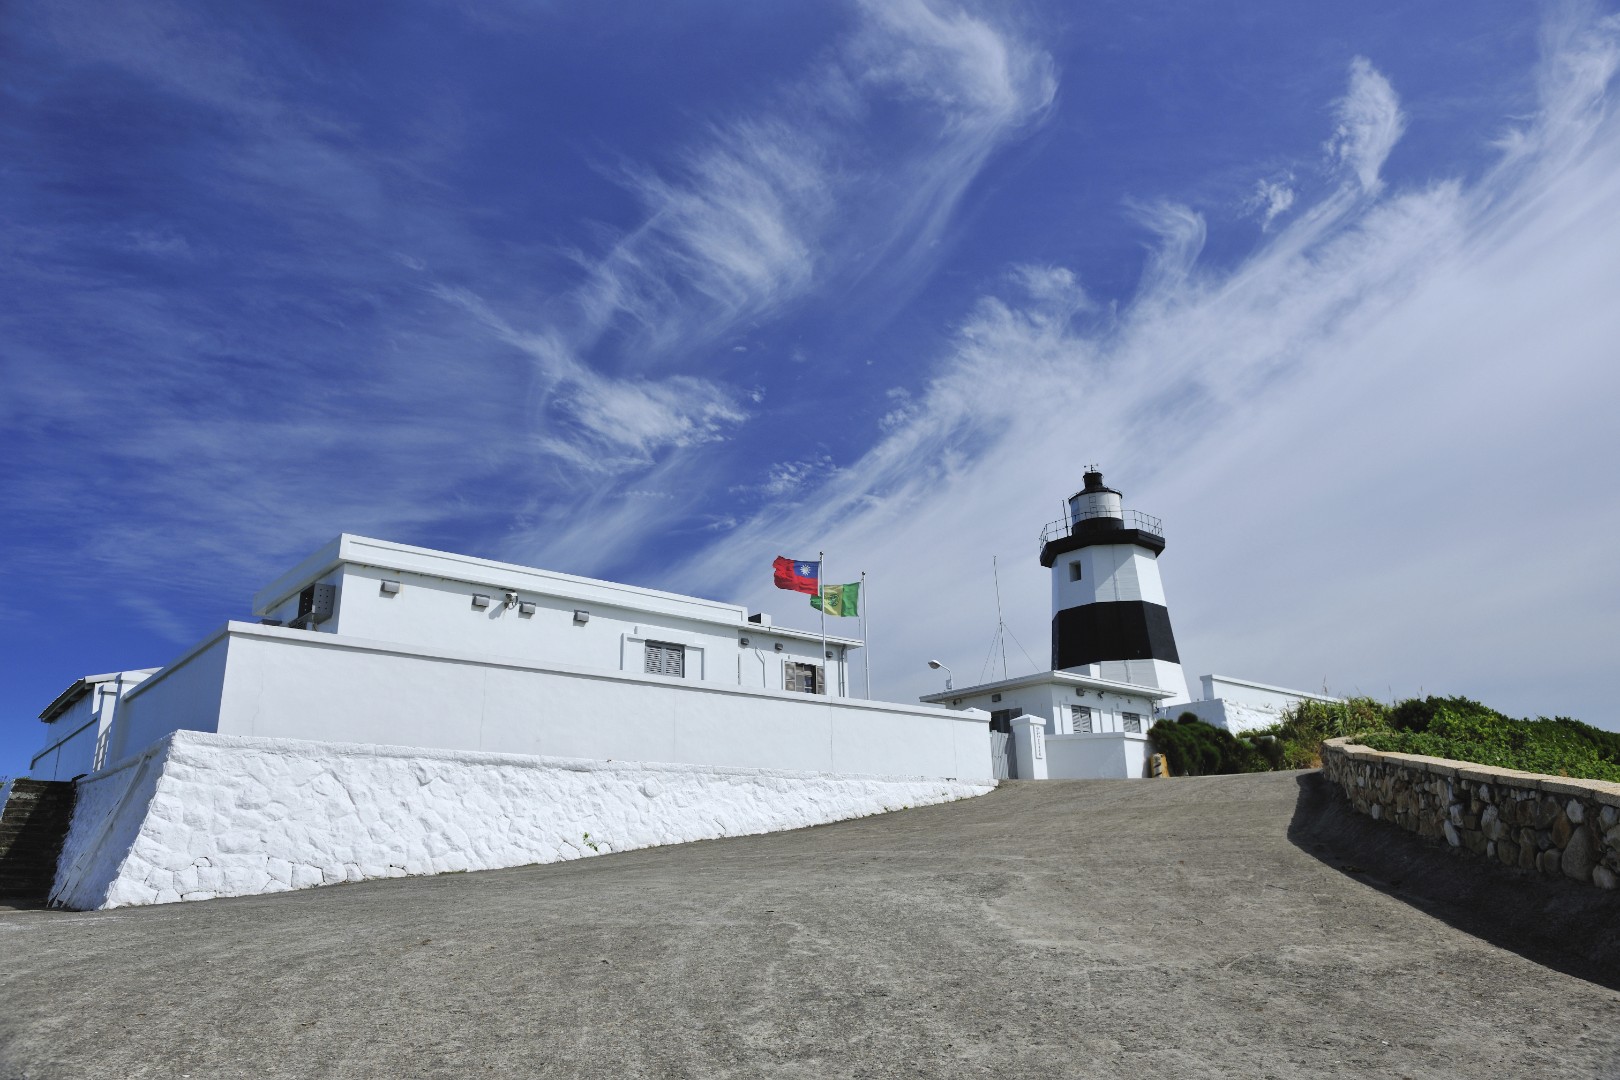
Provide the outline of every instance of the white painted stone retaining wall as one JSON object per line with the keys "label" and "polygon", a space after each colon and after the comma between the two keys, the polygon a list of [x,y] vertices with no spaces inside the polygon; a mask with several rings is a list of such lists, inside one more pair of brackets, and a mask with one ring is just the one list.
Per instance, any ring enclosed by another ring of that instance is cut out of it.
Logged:
{"label": "white painted stone retaining wall", "polygon": [[348,881],[546,863],[644,847],[796,828],[984,794],[995,782],[823,774],[723,767],[582,760],[246,737],[179,730],[130,761],[81,781],[73,823],[60,861],[52,902],[80,910],[268,893]]}

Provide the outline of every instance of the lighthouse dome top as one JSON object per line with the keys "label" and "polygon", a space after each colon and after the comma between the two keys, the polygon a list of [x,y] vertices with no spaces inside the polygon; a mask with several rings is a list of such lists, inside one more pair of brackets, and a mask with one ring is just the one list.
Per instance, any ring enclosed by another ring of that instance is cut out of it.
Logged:
{"label": "lighthouse dome top", "polygon": [[1123,509],[1121,492],[1104,485],[1102,471],[1091,465],[1083,475],[1084,487],[1067,499],[1065,517],[1044,527],[1040,535],[1041,563],[1049,568],[1057,555],[1084,547],[1106,544],[1133,544],[1147,548],[1156,554],[1164,549],[1162,524],[1158,518],[1133,510]]}
{"label": "lighthouse dome top", "polygon": [[1103,474],[1094,466],[1090,466],[1087,471],[1083,473],[1084,488],[1074,496],[1071,496],[1071,500],[1083,494],[1108,492],[1117,496],[1123,494],[1115,490],[1107,487],[1103,484]]}

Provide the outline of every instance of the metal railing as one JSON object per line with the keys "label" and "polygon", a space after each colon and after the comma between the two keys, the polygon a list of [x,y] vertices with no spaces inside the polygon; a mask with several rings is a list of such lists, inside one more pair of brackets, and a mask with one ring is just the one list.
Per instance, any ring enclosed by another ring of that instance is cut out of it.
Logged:
{"label": "metal railing", "polygon": [[1079,527],[1081,531],[1090,531],[1091,523],[1106,519],[1118,521],[1120,529],[1136,529],[1159,537],[1163,536],[1162,519],[1136,510],[1122,510],[1119,516],[1101,511],[1082,512],[1076,521],[1066,518],[1051,522],[1044,526],[1040,533],[1039,546],[1043,549],[1047,543],[1068,537]]}

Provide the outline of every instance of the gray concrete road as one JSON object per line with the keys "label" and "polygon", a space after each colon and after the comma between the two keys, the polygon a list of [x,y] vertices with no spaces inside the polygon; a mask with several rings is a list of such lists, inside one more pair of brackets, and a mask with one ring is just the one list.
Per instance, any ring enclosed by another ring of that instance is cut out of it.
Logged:
{"label": "gray concrete road", "polygon": [[1308,773],[1165,781],[1014,784],[978,800],[783,834],[613,855],[570,864],[360,884],[285,895],[95,913],[0,913],[0,1077],[19,1077],[1167,1077],[1620,1077],[1620,999],[1613,897],[1561,882],[1521,882],[1420,847],[1392,829],[1346,816]]}

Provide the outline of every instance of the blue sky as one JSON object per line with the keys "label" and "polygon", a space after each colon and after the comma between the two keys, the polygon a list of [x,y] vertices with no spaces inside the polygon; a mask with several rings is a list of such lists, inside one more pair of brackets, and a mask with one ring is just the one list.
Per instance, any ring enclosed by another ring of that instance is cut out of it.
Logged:
{"label": "blue sky", "polygon": [[160,664],[227,618],[244,616],[256,587],[341,530],[744,602],[809,626],[803,598],[770,588],[771,558],[827,552],[829,581],[869,572],[875,690],[900,701],[935,688],[934,655],[975,678],[996,625],[989,563],[999,555],[1008,625],[1034,661],[1044,660],[1050,604],[1034,538],[1091,461],[1168,530],[1163,572],[1188,674],[1216,671],[1335,692],[1471,694],[1515,713],[1570,713],[1609,727],[1620,580],[1606,542],[1620,522],[1612,487],[1620,330],[1620,128],[1613,116],[1620,23],[1608,7],[1497,2],[1331,5],[820,3],[651,5],[44,3],[0,12],[0,430],[3,572],[0,774],[27,766],[42,705],[80,674]]}

